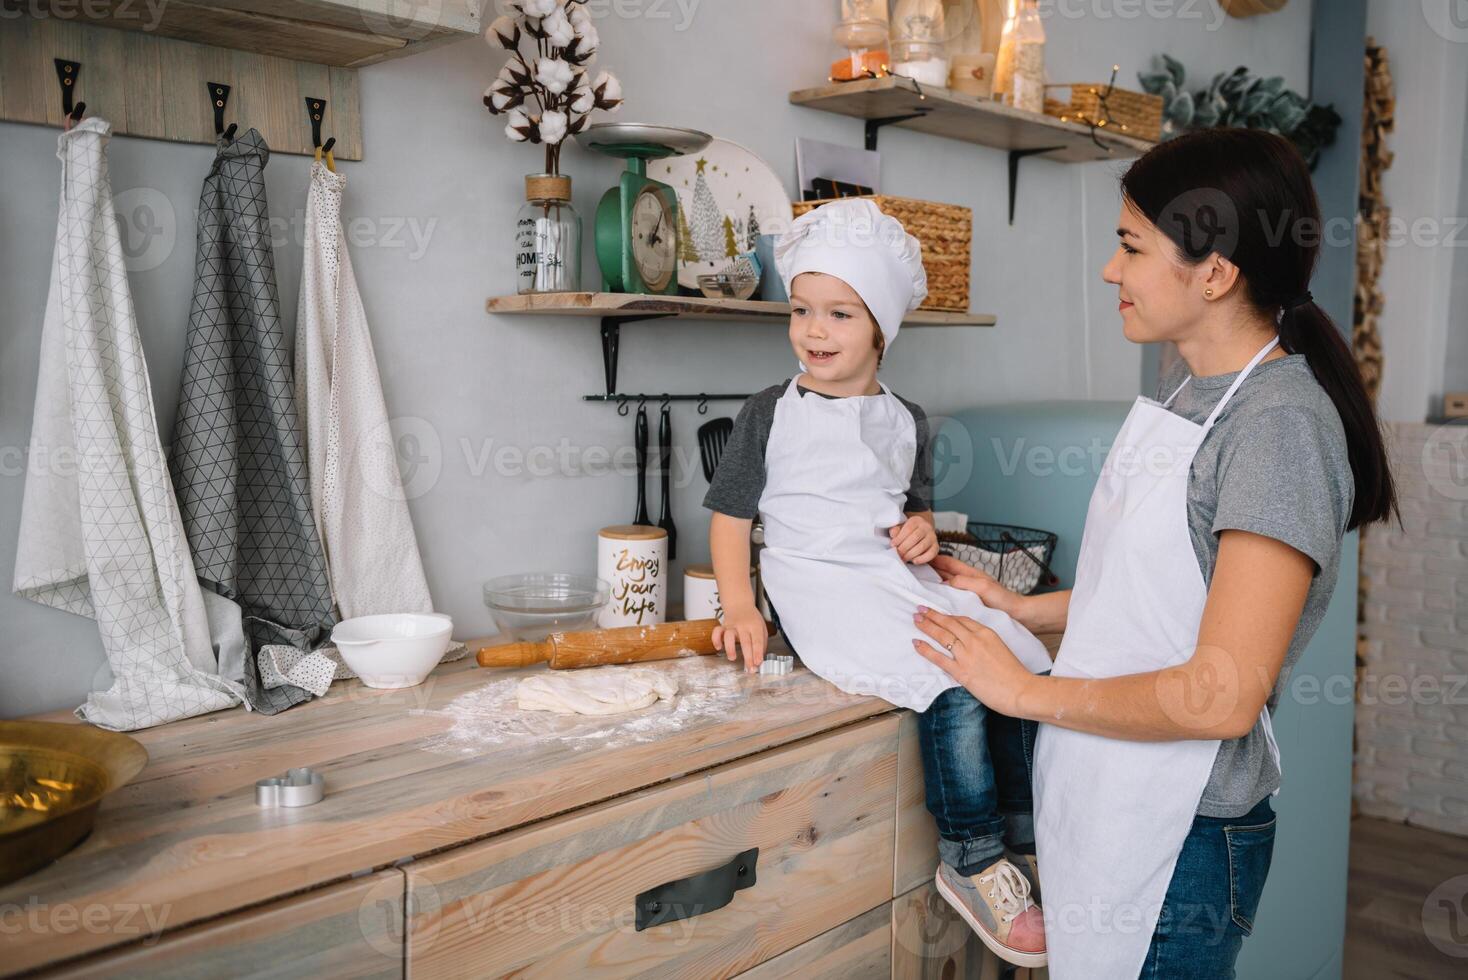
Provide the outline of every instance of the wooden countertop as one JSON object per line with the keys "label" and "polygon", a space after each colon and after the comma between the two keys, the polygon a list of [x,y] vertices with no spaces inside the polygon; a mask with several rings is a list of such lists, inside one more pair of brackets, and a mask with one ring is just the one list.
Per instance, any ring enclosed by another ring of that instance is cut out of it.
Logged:
{"label": "wooden countertop", "polygon": [[[518,712],[506,701],[517,679],[545,669],[485,670],[471,660],[442,666],[421,686],[397,691],[370,690],[355,680],[334,684],[327,696],[270,717],[235,708],[135,733],[151,760],[136,780],[104,800],[93,833],[82,845],[47,868],[0,888],[0,915],[13,908],[36,910],[45,929],[0,930],[0,973],[23,970],[146,937],[157,927],[171,929],[499,832],[886,712],[885,700],[843,694],[804,668],[784,678],[749,675],[720,656],[645,665],[678,675],[685,697],[618,718],[565,718]],[[321,803],[300,809],[263,809],[254,804],[254,783],[300,765],[323,771],[327,795]],[[74,720],[67,712],[48,719]]]}

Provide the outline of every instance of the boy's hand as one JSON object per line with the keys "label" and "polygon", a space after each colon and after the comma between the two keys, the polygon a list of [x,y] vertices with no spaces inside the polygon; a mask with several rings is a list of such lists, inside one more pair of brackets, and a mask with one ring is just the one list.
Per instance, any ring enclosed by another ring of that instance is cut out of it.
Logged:
{"label": "boy's hand", "polygon": [[893,545],[905,562],[916,564],[927,564],[939,555],[939,545],[935,527],[930,521],[922,517],[914,516],[889,530]]}
{"label": "boy's hand", "polygon": [[758,669],[766,652],[768,636],[768,625],[755,606],[750,606],[724,610],[723,624],[714,628],[711,638],[717,650],[722,650],[730,661],[735,661],[741,648],[746,671],[752,672]]}

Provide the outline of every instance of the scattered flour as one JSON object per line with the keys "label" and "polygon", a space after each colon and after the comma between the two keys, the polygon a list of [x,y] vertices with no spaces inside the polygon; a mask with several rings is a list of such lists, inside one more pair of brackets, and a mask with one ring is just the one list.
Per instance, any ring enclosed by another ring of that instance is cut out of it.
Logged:
{"label": "scattered flour", "polygon": [[646,708],[613,717],[576,716],[521,709],[517,706],[517,690],[523,674],[492,681],[459,695],[441,709],[414,711],[418,714],[446,717],[453,723],[447,731],[427,738],[421,747],[433,753],[451,755],[478,755],[488,751],[558,741],[578,751],[593,748],[613,748],[653,741],[676,732],[694,722],[727,715],[738,703],[749,700],[751,689],[769,686],[782,678],[763,678],[722,662],[714,663],[705,658],[692,658],[645,666],[666,671],[678,684],[678,694],[670,701],[658,701]]}

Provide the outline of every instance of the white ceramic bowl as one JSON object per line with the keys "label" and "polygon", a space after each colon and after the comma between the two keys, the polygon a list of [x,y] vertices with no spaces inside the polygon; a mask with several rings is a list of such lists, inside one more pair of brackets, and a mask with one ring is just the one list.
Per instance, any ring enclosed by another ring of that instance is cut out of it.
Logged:
{"label": "white ceramic bowl", "polygon": [[386,614],[351,618],[338,623],[333,629],[332,640],[345,662],[368,687],[390,689],[410,687],[421,683],[439,662],[451,642],[452,622],[448,616],[440,614]]}

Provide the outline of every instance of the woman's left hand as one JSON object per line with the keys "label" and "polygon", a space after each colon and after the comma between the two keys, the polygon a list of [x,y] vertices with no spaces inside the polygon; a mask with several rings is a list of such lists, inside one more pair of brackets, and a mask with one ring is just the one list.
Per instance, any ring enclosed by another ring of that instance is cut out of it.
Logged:
{"label": "woman's left hand", "polygon": [[950,616],[927,607],[920,607],[914,618],[915,625],[935,641],[936,646],[921,640],[913,641],[916,650],[924,657],[942,668],[986,706],[1011,717],[1020,717],[1019,708],[1024,692],[1036,677],[1018,659],[994,631],[968,617]]}

